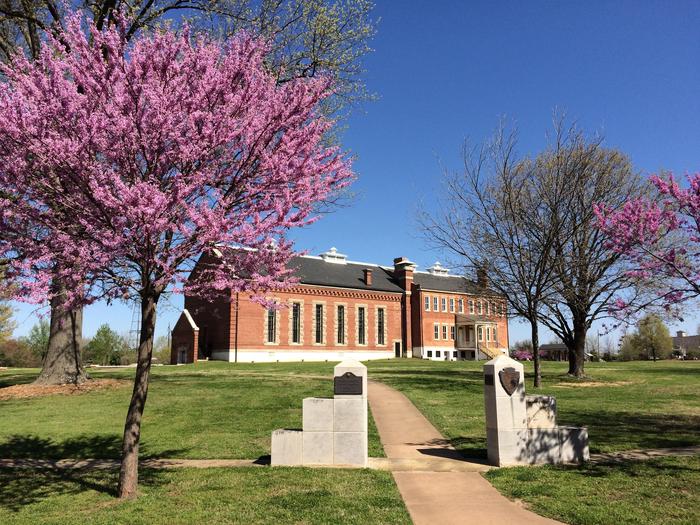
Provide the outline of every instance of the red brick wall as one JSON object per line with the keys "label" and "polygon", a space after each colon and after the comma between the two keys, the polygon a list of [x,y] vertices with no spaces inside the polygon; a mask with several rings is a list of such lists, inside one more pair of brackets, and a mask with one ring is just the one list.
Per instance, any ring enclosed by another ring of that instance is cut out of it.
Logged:
{"label": "red brick wall", "polygon": [[182,313],[179,318],[172,332],[171,352],[170,361],[171,364],[177,364],[180,351],[184,349],[187,356],[185,362],[193,362],[197,360],[198,338],[199,332],[193,329],[190,324],[184,313]]}
{"label": "red brick wall", "polygon": [[231,308],[230,303],[225,299],[210,302],[204,301],[196,297],[185,296],[185,307],[193,318],[199,329],[199,345],[200,347],[199,358],[208,357],[211,351],[216,350],[229,349],[230,318]]}
{"label": "red brick wall", "polygon": [[[239,296],[238,339],[238,350],[269,348],[271,352],[277,350],[313,350],[342,351],[355,349],[362,350],[370,350],[393,351],[393,340],[401,340],[401,295],[397,294],[345,289],[316,287],[305,285],[300,285],[288,291],[277,293],[273,297],[286,306],[278,311],[278,344],[266,344],[265,321],[266,309],[243,295]],[[302,316],[302,344],[292,344],[290,336],[290,301],[297,301],[303,303]],[[314,317],[314,302],[324,303],[325,331],[325,340],[323,344],[315,344]],[[336,344],[335,322],[336,318],[336,306],[341,303],[345,305],[346,313],[346,341],[344,346]],[[366,307],[366,345],[359,345],[357,339],[357,308],[360,304]],[[378,346],[376,333],[377,319],[376,306],[385,307],[385,346]],[[235,329],[235,300],[231,307],[231,332],[230,349],[234,348],[236,336]]]}
{"label": "red brick wall", "polygon": [[[450,326],[455,326],[455,315],[471,315],[468,301],[472,299],[475,303],[475,315],[478,311],[476,305],[478,301],[482,301],[482,310],[484,318],[496,323],[497,341],[492,340],[488,342],[484,339],[480,343],[493,347],[508,347],[508,325],[505,313],[505,305],[502,299],[498,299],[443,292],[434,292],[422,290],[415,294],[420,300],[420,313],[422,320],[417,328],[422,334],[422,346],[454,347],[454,341],[450,339]],[[503,305],[503,315],[499,315],[499,310],[486,316],[485,301],[499,305]],[[434,338],[434,324],[439,323],[440,337],[439,341]],[[442,338],[442,325],[448,325],[448,341]],[[464,312],[460,314],[458,304],[459,297],[464,300]],[[430,297],[430,311],[425,310],[425,296]],[[434,297],[438,297],[438,312],[434,311]],[[446,300],[447,312],[442,311],[442,298]],[[450,311],[450,299],[454,299],[454,311]],[[417,311],[414,315],[414,323],[419,324]]]}

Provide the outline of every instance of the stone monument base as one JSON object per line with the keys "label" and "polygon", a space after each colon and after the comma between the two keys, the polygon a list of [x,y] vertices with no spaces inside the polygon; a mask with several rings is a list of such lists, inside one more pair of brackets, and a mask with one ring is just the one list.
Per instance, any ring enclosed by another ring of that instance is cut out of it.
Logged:
{"label": "stone monument base", "polygon": [[[357,467],[366,467],[368,463],[367,410],[366,386],[367,376],[366,367],[357,361],[345,361],[334,367],[334,398],[304,398],[303,403],[303,430],[278,429],[272,433],[271,462],[273,466],[330,465],[343,465]],[[354,393],[337,393],[350,391]]]}

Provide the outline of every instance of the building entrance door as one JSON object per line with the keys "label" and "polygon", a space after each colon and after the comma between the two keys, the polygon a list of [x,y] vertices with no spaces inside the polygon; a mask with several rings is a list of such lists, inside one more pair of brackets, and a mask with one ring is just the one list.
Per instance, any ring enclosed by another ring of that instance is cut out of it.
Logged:
{"label": "building entrance door", "polygon": [[395,357],[400,358],[401,356],[401,342],[397,341],[394,343],[395,353]]}

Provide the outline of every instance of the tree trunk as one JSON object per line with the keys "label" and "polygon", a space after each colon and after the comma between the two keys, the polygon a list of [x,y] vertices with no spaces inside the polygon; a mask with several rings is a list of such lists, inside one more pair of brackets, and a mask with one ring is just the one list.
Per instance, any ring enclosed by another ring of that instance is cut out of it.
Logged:
{"label": "tree trunk", "polygon": [[153,343],[158,295],[154,293],[142,296],[141,307],[141,327],[134,386],[124,429],[119,485],[119,498],[133,498],[137,495],[138,479],[138,458],[141,422],[146,402],[153,347]]}
{"label": "tree trunk", "polygon": [[34,383],[44,385],[71,384],[79,384],[85,382],[88,378],[82,367],[81,355],[82,335],[82,309],[77,309],[66,311],[63,307],[64,290],[61,284],[54,283],[58,290],[51,302],[51,314],[49,339],[47,351],[40,374]]}
{"label": "tree trunk", "polygon": [[534,388],[538,388],[541,387],[541,366],[539,352],[539,337],[537,321],[531,321],[531,336],[533,351],[534,377]]}
{"label": "tree trunk", "polygon": [[574,329],[573,348],[569,348],[569,374],[578,378],[584,377],[585,347],[587,330],[584,323],[578,323],[574,321]]}

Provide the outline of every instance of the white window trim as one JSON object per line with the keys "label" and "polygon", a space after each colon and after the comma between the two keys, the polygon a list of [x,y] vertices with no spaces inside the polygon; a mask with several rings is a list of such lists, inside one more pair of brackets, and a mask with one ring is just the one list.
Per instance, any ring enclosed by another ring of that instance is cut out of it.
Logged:
{"label": "white window trim", "polygon": [[275,332],[274,336],[275,340],[272,342],[268,342],[268,314],[270,309],[264,308],[263,310],[264,314],[263,331],[263,344],[266,346],[278,346],[280,339],[279,335],[280,327],[280,321],[279,310],[274,310],[275,322]]}
{"label": "white window trim", "polygon": [[440,327],[439,323],[433,323],[434,327],[434,328],[433,332],[434,340],[440,340]]}
{"label": "white window trim", "polygon": [[428,295],[425,296],[424,305],[424,309],[425,311],[429,311],[431,310],[430,305],[431,307],[431,297]]}
{"label": "white window trim", "polygon": [[[368,332],[369,314],[369,310],[368,305],[364,304],[357,304],[355,308],[355,330],[356,346],[364,347],[368,346]],[[364,308],[365,312],[364,333],[364,343],[359,342],[359,308]]]}
{"label": "white window trim", "polygon": [[441,311],[443,312],[447,312],[447,298],[445,297],[441,297],[440,305],[441,307]]}
{"label": "white window trim", "polygon": [[[300,346],[304,344],[304,301],[296,299],[291,299],[288,301],[289,307],[289,320],[288,339],[289,345]],[[300,324],[299,342],[293,342],[293,304],[300,304],[299,312],[300,318]]]}
{"label": "white window trim", "polygon": [[455,299],[453,298],[449,298],[449,308],[450,313],[454,313],[455,311]]}
{"label": "white window trim", "polygon": [[442,340],[446,341],[449,340],[448,337],[449,332],[448,329],[448,325],[446,324],[442,324],[441,328],[441,332]]}
{"label": "white window trim", "polygon": [[475,315],[475,304],[473,299],[470,299],[469,302],[469,313],[473,315],[474,313]]}
{"label": "white window trim", "polygon": [[458,299],[458,304],[457,309],[458,307],[458,313],[464,313],[464,300],[461,298]]}
{"label": "white window trim", "polygon": [[433,311],[438,312],[439,310],[439,299],[437,296],[433,296]]}
{"label": "white window trim", "polygon": [[[326,346],[327,342],[326,340],[327,318],[328,317],[327,312],[326,301],[312,301],[312,336],[313,346]],[[323,310],[322,331],[322,341],[319,343],[316,342],[316,331],[317,327],[316,308],[317,305],[321,305],[323,307],[322,312]]]}
{"label": "white window trim", "polygon": [[[375,342],[377,347],[387,347],[387,339],[388,331],[387,326],[388,322],[387,315],[387,308],[384,306],[375,306],[375,320],[374,324],[375,328]],[[378,315],[379,310],[383,310],[384,325],[383,330],[383,335],[384,343],[382,344],[379,343],[379,325],[378,327],[379,313]]]}
{"label": "white window trim", "polygon": [[[347,303],[334,303],[334,326],[333,337],[335,346],[346,347],[348,344],[348,336],[347,332],[348,322],[348,307]],[[339,344],[337,340],[338,330],[338,307],[343,305],[344,309],[344,315],[343,338],[344,342]]]}

